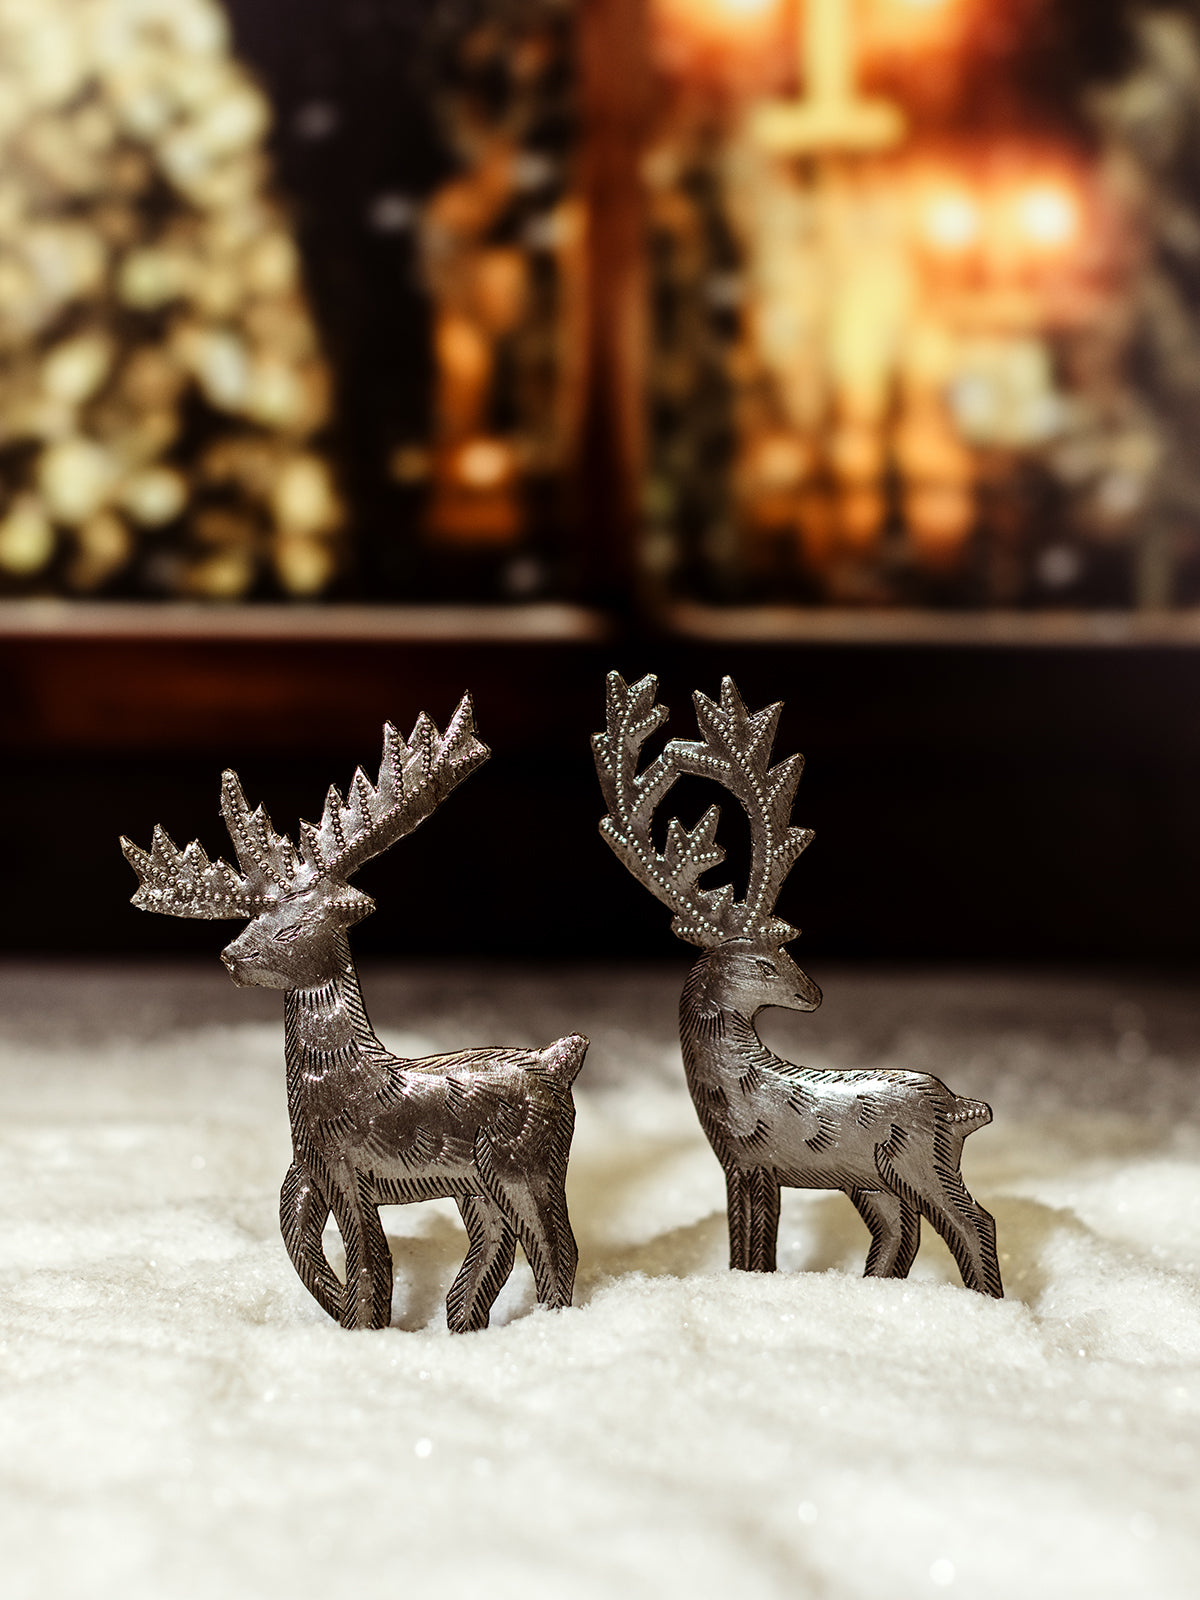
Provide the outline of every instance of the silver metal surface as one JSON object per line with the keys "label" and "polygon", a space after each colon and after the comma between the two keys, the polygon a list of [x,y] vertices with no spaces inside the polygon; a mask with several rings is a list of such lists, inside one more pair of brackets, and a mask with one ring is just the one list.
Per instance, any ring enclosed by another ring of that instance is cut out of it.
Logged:
{"label": "silver metal surface", "polygon": [[[756,1271],[775,1270],[781,1186],[845,1190],[872,1234],[866,1274],[903,1278],[916,1255],[922,1216],[947,1240],[967,1287],[996,1297],[1002,1294],[993,1218],[968,1193],[959,1170],[964,1137],[992,1120],[987,1104],[959,1097],[931,1075],[900,1071],[832,1071],[801,1068],[771,1053],[756,1035],[755,1017],[771,1005],[809,1012],[821,1004],[821,992],[783,948],[799,933],[773,913],[783,881],[813,834],[789,824],[803,762],[799,754],[769,765],[781,703],[748,714],[731,678],[723,679],[719,702],[694,694],[700,741],[673,740],[639,773],[642,746],[668,718],[652,675],[629,687],[615,671],[608,677],[606,731],[593,737],[596,765],[609,814],[600,824],[602,834],[627,869],[673,911],[672,931],[705,952],[690,971],[680,1001],[680,1037],[687,1081],[701,1124],[726,1174],[731,1268]],[[750,827],[751,855],[745,898],[737,900],[731,884],[701,889],[700,879],[725,859],[716,837],[720,811],[713,805],[690,831],[672,817],[660,852],[651,834],[655,813],[680,775],[709,778],[727,790],[745,810]]]}
{"label": "silver metal surface", "polygon": [[[378,1205],[452,1196],[470,1235],[468,1255],[447,1296],[447,1318],[453,1332],[484,1328],[520,1243],[532,1267],[539,1302],[558,1308],[571,1302],[577,1254],[563,1190],[575,1116],[571,1090],[589,1041],[574,1033],[542,1049],[478,1049],[409,1061],[389,1054],[368,1023],[346,931],[374,908],[374,901],[348,884],[353,872],[416,827],[490,753],[475,735],[471,698],[464,696],[444,734],[422,713],[407,743],[389,723],[376,785],[358,768],[345,799],[331,787],[319,825],[300,823],[299,846],[275,831],[262,806],[251,812],[235,773],[223,774],[221,807],[239,866],[210,860],[195,840],[180,851],[160,827],[148,853],[123,838],[120,844],[141,882],[132,904],[181,917],[253,919],[220,955],[235,983],[284,990],[287,1088],[294,1158],[283,1184],[280,1215],[285,1246],[301,1280],[326,1312],[347,1327],[386,1327],[390,1319],[393,1262],[378,1214]],[[337,1278],[324,1253],[321,1234],[331,1211],[345,1244],[346,1283]]]}

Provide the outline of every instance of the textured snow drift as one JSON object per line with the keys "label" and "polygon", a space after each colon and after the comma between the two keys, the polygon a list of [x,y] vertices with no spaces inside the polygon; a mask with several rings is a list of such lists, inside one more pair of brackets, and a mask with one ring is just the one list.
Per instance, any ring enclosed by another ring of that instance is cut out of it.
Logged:
{"label": "textured snow drift", "polygon": [[817,975],[830,999],[816,1018],[777,1017],[766,1030],[773,1045],[813,1064],[918,1066],[993,1100],[998,1120],[968,1141],[964,1174],[998,1220],[1008,1299],[997,1304],[961,1290],[947,1252],[928,1230],[910,1282],[863,1282],[866,1230],[840,1195],[785,1195],[779,1275],[755,1277],[725,1271],[721,1181],[683,1088],[671,1027],[680,975],[366,973],[366,990],[388,1043],[408,1052],[467,1042],[539,1043],[575,1025],[591,1034],[569,1192],[582,1255],[576,1308],[556,1315],[536,1311],[522,1262],[487,1333],[450,1338],[440,1304],[466,1244],[454,1209],[442,1204],[385,1211],[398,1272],[392,1329],[347,1335],[325,1319],[292,1274],[276,1231],[276,1194],[288,1159],[278,996],[234,994],[218,972],[152,974],[10,968],[0,978],[0,1175],[0,1587],[7,1600],[449,1596],[548,1597],[961,1597],[1195,1600],[1200,1583],[1200,1020],[1185,993],[1100,982]]}

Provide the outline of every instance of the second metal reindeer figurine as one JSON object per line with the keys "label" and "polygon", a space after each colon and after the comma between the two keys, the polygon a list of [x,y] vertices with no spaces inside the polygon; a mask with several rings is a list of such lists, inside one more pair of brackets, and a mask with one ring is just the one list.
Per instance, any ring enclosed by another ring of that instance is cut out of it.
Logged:
{"label": "second metal reindeer figurine", "polygon": [[[905,1277],[917,1252],[922,1215],[946,1239],[968,1288],[997,1297],[1002,1294],[993,1218],[968,1193],[959,1170],[964,1138],[992,1118],[986,1103],[957,1096],[932,1075],[902,1071],[834,1071],[799,1068],[768,1051],[757,1035],[753,1019],[768,1006],[811,1012],[821,1004],[820,990],[783,949],[799,932],[773,915],[785,877],[813,835],[788,823],[804,760],[799,754],[769,765],[781,704],[748,714],[731,678],[724,678],[719,703],[694,695],[701,742],[674,740],[639,774],[642,745],[669,715],[656,701],[657,679],[650,675],[630,687],[614,672],[608,678],[606,732],[592,738],[597,768],[608,810],[600,831],[629,871],[674,912],[673,932],[705,951],[688,976],[680,1002],[680,1035],[687,1082],[704,1130],[726,1174],[731,1268],[756,1271],[775,1270],[781,1186],[845,1190],[872,1234],[866,1274]],[[652,839],[653,813],[684,773],[718,782],[744,807],[750,825],[751,859],[745,899],[737,902],[731,885],[701,890],[700,877],[725,859],[716,837],[720,812],[713,805],[690,832],[672,818],[661,853]]]}
{"label": "second metal reindeer figurine", "polygon": [[[122,848],[141,881],[132,903],[144,909],[193,918],[253,920],[220,956],[235,983],[285,990],[286,1073],[294,1159],[283,1184],[280,1215],[284,1241],[298,1276],[325,1311],[346,1327],[386,1328],[390,1319],[393,1262],[378,1214],[378,1205],[452,1196],[470,1235],[468,1255],[448,1294],[447,1317],[452,1332],[486,1328],[492,1305],[512,1270],[518,1240],[531,1264],[539,1301],[556,1308],[570,1304],[577,1256],[563,1189],[575,1117],[571,1090],[589,1043],[576,1033],[541,1049],[476,1049],[412,1061],[387,1052],[368,1023],[346,930],[374,909],[374,901],[348,884],[355,870],[417,827],[490,753],[475,735],[471,702],[465,695],[443,736],[423,713],[407,743],[389,723],[376,786],[358,769],[345,799],[331,787],[319,825],[300,824],[300,849],[274,830],[262,806],[251,812],[235,772],[223,774],[221,809],[236,851],[239,869],[209,859],[197,841],[179,850],[159,827],[149,853],[122,839]],[[325,1255],[321,1235],[331,1210],[346,1248],[346,1283],[339,1281]]]}

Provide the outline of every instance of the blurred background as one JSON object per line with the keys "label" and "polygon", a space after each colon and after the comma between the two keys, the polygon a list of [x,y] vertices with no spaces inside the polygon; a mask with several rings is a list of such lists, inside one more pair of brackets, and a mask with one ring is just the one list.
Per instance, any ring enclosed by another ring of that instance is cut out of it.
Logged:
{"label": "blurred background", "polygon": [[[383,903],[360,940],[376,953],[637,956],[672,953],[666,918],[602,846],[587,735],[601,724],[605,670],[660,673],[674,733],[688,733],[688,694],[732,671],[750,703],[786,699],[779,749],[809,756],[796,819],[818,832],[781,903],[811,957],[1190,963],[1200,874],[1200,453],[1200,6],[1123,0],[317,0],[0,0],[0,705],[9,951],[213,951],[213,929],[138,916],[115,835],[146,839],[154,822],[218,848],[217,775],[231,763],[283,827],[317,811],[327,785],[376,760],[382,720],[444,719],[468,686],[495,758],[414,841],[363,877]],[[681,813],[707,799],[680,786]]]}

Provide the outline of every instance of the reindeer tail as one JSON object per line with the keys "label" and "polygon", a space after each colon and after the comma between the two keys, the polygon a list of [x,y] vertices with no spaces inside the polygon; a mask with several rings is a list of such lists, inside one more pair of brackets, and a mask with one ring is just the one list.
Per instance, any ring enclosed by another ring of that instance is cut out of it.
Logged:
{"label": "reindeer tail", "polygon": [[546,1048],[543,1053],[546,1073],[563,1090],[569,1089],[580,1072],[590,1041],[582,1034],[570,1034],[559,1039]]}
{"label": "reindeer tail", "polygon": [[954,1109],[942,1113],[948,1123],[964,1137],[991,1122],[993,1117],[991,1107],[985,1102],[958,1096],[953,1096]]}

